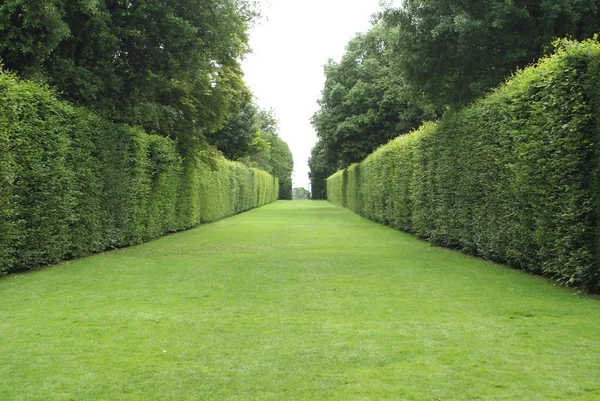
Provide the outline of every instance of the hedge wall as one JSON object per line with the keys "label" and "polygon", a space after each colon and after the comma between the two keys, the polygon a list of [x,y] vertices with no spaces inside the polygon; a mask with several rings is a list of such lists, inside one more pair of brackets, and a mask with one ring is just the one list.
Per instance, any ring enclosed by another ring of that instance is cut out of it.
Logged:
{"label": "hedge wall", "polygon": [[597,291],[599,287],[600,227],[598,221],[600,169],[598,165],[600,128],[600,46],[592,41],[577,43],[564,41],[556,54],[519,73],[490,95],[461,111],[447,115],[436,124],[428,123],[409,135],[399,137],[377,150],[363,161],[331,176],[327,181],[328,199],[373,220],[410,232],[441,245],[456,248],[496,261],[501,261],[529,271],[549,276],[563,283]]}
{"label": "hedge wall", "polygon": [[58,101],[51,92],[32,83],[19,81],[11,75],[0,73],[0,275],[8,272],[38,267],[112,248],[136,244],[163,235],[244,211],[277,200],[279,182],[268,173],[220,158],[201,157],[185,159],[179,156],[175,143],[167,138],[147,134],[137,129],[111,124],[85,111]]}

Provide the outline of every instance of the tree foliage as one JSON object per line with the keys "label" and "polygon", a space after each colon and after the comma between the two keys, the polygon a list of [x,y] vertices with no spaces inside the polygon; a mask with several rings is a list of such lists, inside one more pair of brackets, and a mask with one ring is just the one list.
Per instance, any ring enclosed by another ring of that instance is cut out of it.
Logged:
{"label": "tree foliage", "polygon": [[308,199],[309,197],[309,191],[302,187],[295,187],[297,188],[293,188],[293,198],[294,200],[301,199]]}
{"label": "tree foliage", "polygon": [[338,163],[335,161],[334,156],[327,146],[323,141],[318,141],[311,151],[311,155],[308,161],[309,171],[309,177],[311,184],[311,199],[326,199],[326,178],[336,172]]}
{"label": "tree foliage", "polygon": [[518,0],[505,1],[491,0],[438,0],[404,0],[401,8],[387,10],[384,19],[388,27],[397,29],[393,42],[395,62],[402,71],[413,93],[423,93],[430,102],[442,107],[459,107],[479,97],[492,88],[497,86],[518,69],[526,66],[552,50],[551,44],[556,37],[570,37],[581,40],[590,37],[600,29],[600,8],[597,0]]}
{"label": "tree foliage", "polygon": [[330,60],[325,67],[326,82],[319,102],[320,108],[314,116],[312,120],[318,136],[336,156],[341,166],[345,166],[363,159],[373,150],[398,135],[416,128],[425,119],[435,117],[435,113],[407,91],[403,76],[394,71],[391,64],[390,38],[394,37],[394,31],[381,24],[376,24],[365,34],[358,34],[347,46],[346,51],[340,63]]}
{"label": "tree foliage", "polygon": [[228,158],[232,160],[239,160],[249,166],[262,169],[272,174],[279,179],[280,189],[280,199],[291,199],[293,162],[292,154],[287,143],[279,137],[279,132],[278,122],[272,110],[264,110],[249,101],[234,115],[230,118],[220,130],[212,134],[207,135],[208,142],[212,144]]}
{"label": "tree foliage", "polygon": [[[252,167],[256,167],[267,171],[279,180],[279,199],[291,199],[292,195],[292,185],[293,157],[290,149],[287,143],[280,138],[277,118],[275,116],[273,110],[263,110],[259,109],[257,116],[258,135],[253,140],[253,149],[257,150],[248,157],[242,160]],[[261,150],[259,144],[266,141],[266,145]]]}
{"label": "tree foliage", "polygon": [[62,97],[76,104],[92,108],[115,121],[141,126],[148,131],[180,139],[180,143],[189,144],[203,133],[215,131],[250,95],[242,79],[239,60],[248,50],[247,28],[256,14],[244,0],[208,0],[196,1],[174,0],[7,0],[0,5],[0,57],[7,69],[17,72],[21,77],[49,84],[57,89]]}
{"label": "tree foliage", "polygon": [[257,117],[258,109],[252,102],[246,102],[224,125],[220,130],[207,134],[206,138],[208,142],[222,152],[224,156],[231,160],[237,160],[250,155],[256,151],[261,150],[261,144],[257,139],[259,132]]}

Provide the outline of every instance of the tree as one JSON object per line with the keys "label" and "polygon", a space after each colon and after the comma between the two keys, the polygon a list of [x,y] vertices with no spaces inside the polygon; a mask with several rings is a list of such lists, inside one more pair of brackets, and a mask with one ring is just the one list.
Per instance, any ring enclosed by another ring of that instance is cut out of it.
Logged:
{"label": "tree", "polygon": [[241,161],[249,166],[260,168],[272,174],[279,179],[280,199],[291,199],[293,162],[292,154],[287,144],[278,135],[278,122],[272,110],[263,110],[252,103],[246,103],[239,112],[230,118],[220,130],[212,134],[207,135],[207,140],[225,155],[228,159]]}
{"label": "tree", "polygon": [[229,119],[220,130],[207,134],[206,138],[209,143],[214,146],[223,153],[225,157],[231,160],[238,160],[251,154],[263,149],[258,147],[256,140],[259,131],[257,117],[258,109],[252,102],[246,102],[240,109],[240,110]]}
{"label": "tree", "polygon": [[309,177],[311,184],[311,199],[326,199],[326,179],[338,170],[339,166],[325,143],[321,141],[318,141],[313,148],[308,162],[309,168]]}
{"label": "tree", "polygon": [[256,14],[244,0],[108,0],[100,1],[78,0],[6,0],[0,6],[0,55],[5,67],[24,78],[46,83],[56,88],[62,97],[76,104],[91,108],[115,121],[142,126],[148,131],[180,139],[182,146],[190,146],[205,133],[217,130],[250,96],[243,81],[239,60],[248,50],[247,28]]}
{"label": "tree", "polygon": [[345,167],[352,163],[360,161],[375,149],[398,135],[408,132],[417,127],[425,120],[437,117],[435,110],[408,92],[403,76],[392,68],[389,41],[391,37],[395,37],[395,32],[381,24],[376,24],[365,34],[359,34],[348,43],[344,56],[339,64],[330,60],[325,67],[326,82],[319,101],[320,108],[311,119],[318,137],[328,148],[338,161],[339,167]]}
{"label": "tree", "polygon": [[552,50],[551,42],[558,37],[588,38],[600,29],[600,8],[597,0],[513,0],[509,1],[487,0],[404,0],[401,8],[387,10],[384,14],[385,25],[396,30],[393,46],[394,62],[403,73],[413,95],[424,95],[427,100],[439,107],[458,108],[481,96],[507,78],[518,68],[522,68]]}
{"label": "tree", "polygon": [[301,187],[295,187],[297,188],[293,188],[293,199],[308,199],[309,197],[309,193],[305,188]]}
{"label": "tree", "polygon": [[255,153],[251,156],[251,160],[259,167],[269,172],[279,180],[279,199],[291,199],[292,195],[292,186],[293,156],[286,142],[281,139],[278,134],[278,122],[274,114],[273,110],[260,110],[257,114],[257,120],[260,136],[254,140],[262,139],[267,141],[269,145],[267,150]]}
{"label": "tree", "polygon": [[279,199],[292,199],[292,183],[293,161],[293,157],[288,145],[279,136],[275,135],[270,139],[271,143],[271,158],[272,174],[279,179]]}

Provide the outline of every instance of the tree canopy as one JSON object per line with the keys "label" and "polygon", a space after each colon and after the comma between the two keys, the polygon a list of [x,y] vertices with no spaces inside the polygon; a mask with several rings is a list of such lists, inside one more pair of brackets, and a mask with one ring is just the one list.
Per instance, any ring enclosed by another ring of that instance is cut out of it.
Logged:
{"label": "tree canopy", "polygon": [[465,105],[500,84],[518,68],[522,68],[550,52],[555,38],[568,37],[581,40],[590,37],[600,29],[600,8],[597,0],[475,0],[464,1],[454,0],[404,0],[401,8],[386,10],[384,19],[387,26],[397,28],[393,42],[395,61],[403,72],[413,92],[424,94],[429,101],[439,106],[456,108]]}
{"label": "tree canopy", "polygon": [[62,98],[97,111],[115,121],[142,126],[148,131],[176,138],[185,145],[207,133],[217,129],[251,96],[243,81],[239,59],[249,51],[247,30],[257,12],[244,0],[106,0],[100,1],[78,0],[5,0],[0,7],[0,56],[5,67],[24,78],[46,83],[55,88]]}
{"label": "tree canopy", "polygon": [[332,153],[323,141],[318,141],[311,151],[311,155],[308,160],[309,172],[309,177],[311,184],[311,199],[326,199],[326,178],[328,177],[337,171],[337,164]]}
{"label": "tree canopy", "polygon": [[263,110],[252,102],[248,102],[235,114],[227,121],[221,129],[207,136],[207,140],[231,160],[238,160],[249,166],[262,169],[272,174],[279,179],[280,189],[280,199],[291,199],[293,162],[293,157],[288,145],[279,136],[278,122],[272,110]]}
{"label": "tree canopy", "polygon": [[240,160],[248,165],[263,169],[279,179],[279,199],[291,199],[292,195],[292,185],[293,157],[290,149],[287,143],[280,138],[279,133],[278,121],[273,110],[264,110],[257,107],[256,120],[256,124],[259,131],[255,134],[251,144],[252,153]]}
{"label": "tree canopy", "polygon": [[344,167],[352,163],[360,161],[375,149],[399,134],[416,128],[422,121],[436,116],[432,108],[425,106],[419,99],[408,92],[403,75],[396,72],[392,65],[390,41],[395,35],[395,30],[380,24],[375,24],[367,33],[358,35],[347,44],[346,51],[340,63],[330,60],[325,67],[326,82],[319,102],[320,108],[313,117],[312,121],[318,136],[336,156],[339,167]]}
{"label": "tree canopy", "polygon": [[309,197],[309,191],[302,187],[296,187],[294,188],[293,189],[293,199],[308,199]]}

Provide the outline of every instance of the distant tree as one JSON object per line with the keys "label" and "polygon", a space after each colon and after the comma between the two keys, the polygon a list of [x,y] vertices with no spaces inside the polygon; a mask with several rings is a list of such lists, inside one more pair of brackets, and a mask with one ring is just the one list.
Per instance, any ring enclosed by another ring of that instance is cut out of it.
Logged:
{"label": "distant tree", "polygon": [[329,61],[325,68],[326,82],[319,101],[320,108],[311,119],[319,139],[333,156],[340,168],[362,160],[375,149],[398,135],[408,132],[417,127],[425,120],[437,117],[435,110],[408,91],[402,74],[392,68],[390,38],[395,38],[396,34],[394,30],[381,24],[376,24],[365,34],[360,34],[350,41],[340,63]]}
{"label": "distant tree", "polygon": [[321,141],[318,141],[313,148],[308,162],[309,168],[309,177],[311,184],[311,199],[326,199],[326,178],[337,171],[339,166],[325,143]]}
{"label": "distant tree", "polygon": [[260,134],[254,141],[266,140],[269,145],[268,150],[254,153],[251,158],[256,162],[258,166],[269,172],[279,179],[279,199],[291,199],[292,195],[292,185],[293,157],[288,144],[279,137],[278,121],[274,114],[273,110],[260,110],[257,114],[257,121]]}
{"label": "distant tree", "polygon": [[293,157],[290,149],[287,143],[277,136],[273,136],[271,144],[271,158],[272,174],[279,179],[279,199],[292,199],[292,183],[293,161]]}
{"label": "distant tree", "polygon": [[404,0],[401,8],[386,10],[384,19],[386,26],[395,30],[395,38],[390,43],[393,47],[394,62],[405,78],[413,95],[425,95],[428,101],[440,107],[459,107],[473,100],[499,84],[517,69],[526,66],[552,50],[551,44],[556,37],[588,38],[600,30],[600,6],[598,0],[513,0],[509,1],[491,0]]}
{"label": "distant tree", "polygon": [[309,191],[302,187],[295,187],[297,188],[293,188],[293,199],[308,199],[309,195]]}
{"label": "distant tree", "polygon": [[231,160],[238,160],[250,166],[262,169],[272,174],[279,179],[280,199],[291,199],[292,193],[292,185],[293,157],[288,145],[279,136],[278,122],[272,110],[263,110],[249,101],[233,116],[229,119],[221,129],[207,136],[207,140]]}

